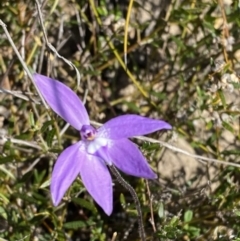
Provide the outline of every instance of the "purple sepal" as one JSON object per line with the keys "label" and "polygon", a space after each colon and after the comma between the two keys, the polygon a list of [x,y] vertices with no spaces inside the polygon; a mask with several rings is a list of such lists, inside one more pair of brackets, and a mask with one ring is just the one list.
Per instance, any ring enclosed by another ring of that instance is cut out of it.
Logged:
{"label": "purple sepal", "polygon": [[75,128],[75,129],[80,130],[82,127],[82,125],[89,125],[89,119],[88,114],[82,102],[76,94],[69,87],[65,85],[60,82],[45,76],[38,74],[34,74],[33,77],[37,86],[43,97],[51,108],[53,109],[53,111],[63,118],[67,122]]}

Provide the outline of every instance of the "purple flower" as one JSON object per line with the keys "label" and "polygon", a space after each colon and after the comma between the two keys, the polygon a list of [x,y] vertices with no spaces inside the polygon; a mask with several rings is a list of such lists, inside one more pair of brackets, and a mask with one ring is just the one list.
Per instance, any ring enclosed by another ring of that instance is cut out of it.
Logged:
{"label": "purple flower", "polygon": [[50,187],[53,204],[57,207],[65,193],[79,174],[86,188],[95,201],[100,205],[107,215],[112,214],[112,180],[107,165],[114,165],[126,174],[144,178],[153,179],[157,177],[155,173],[150,168],[146,160],[136,145],[126,138],[139,135],[143,135],[163,129],[171,129],[170,125],[164,121],[147,118],[136,115],[124,115],[114,118],[107,122],[100,128],[96,129],[90,125],[89,116],[83,104],[76,94],[68,87],[60,82],[39,74],[34,74],[34,80],[42,95],[50,107],[67,122],[80,132],[82,140],[70,146],[63,151],[58,158],[53,170]]}

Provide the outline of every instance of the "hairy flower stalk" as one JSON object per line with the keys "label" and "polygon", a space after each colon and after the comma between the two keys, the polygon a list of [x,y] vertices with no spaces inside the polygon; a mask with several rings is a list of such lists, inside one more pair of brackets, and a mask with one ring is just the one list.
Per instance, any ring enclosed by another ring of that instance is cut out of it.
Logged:
{"label": "hairy flower stalk", "polygon": [[66,191],[77,177],[80,176],[84,185],[89,193],[108,216],[112,213],[113,205],[113,196],[112,179],[107,166],[115,166],[126,174],[149,179],[153,179],[157,177],[136,145],[127,138],[139,135],[143,135],[163,129],[171,129],[170,125],[164,121],[152,119],[136,115],[125,115],[114,118],[105,123],[103,126],[97,129],[91,126],[88,114],[82,102],[74,92],[70,88],[58,81],[39,74],[33,76],[35,83],[43,97],[54,112],[60,116],[80,133],[81,140],[65,149],[59,156],[53,169],[51,180],[50,189],[53,203],[56,207],[60,203]]}
{"label": "hairy flower stalk", "polygon": [[139,235],[142,241],[144,241],[146,240],[146,236],[145,234],[143,220],[141,208],[140,202],[136,193],[132,186],[124,180],[118,171],[115,167],[114,165],[109,166],[109,167],[114,176],[116,177],[118,182],[125,188],[129,191],[133,198],[133,200],[134,200],[138,215]]}

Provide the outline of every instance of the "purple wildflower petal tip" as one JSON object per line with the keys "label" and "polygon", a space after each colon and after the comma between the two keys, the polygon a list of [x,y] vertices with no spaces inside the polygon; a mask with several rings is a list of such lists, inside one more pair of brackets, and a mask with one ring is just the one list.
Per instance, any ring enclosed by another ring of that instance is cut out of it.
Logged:
{"label": "purple wildflower petal tip", "polygon": [[108,154],[111,159],[113,164],[124,173],[135,176],[149,179],[153,179],[157,178],[157,176],[152,170],[144,157],[138,148],[134,143],[127,139],[121,139],[123,140],[119,140],[111,141],[111,144],[107,149]]}
{"label": "purple wildflower petal tip", "polygon": [[48,104],[53,110],[56,113],[60,116],[67,122],[75,128],[75,129],[80,130],[83,124],[89,125],[89,119],[88,114],[82,102],[79,98],[69,87],[65,85],[60,82],[45,76],[38,74],[34,74],[33,77],[38,88],[44,98]]}
{"label": "purple wildflower petal tip", "polygon": [[50,187],[53,204],[56,206],[59,204],[62,198],[69,187],[73,182],[79,174],[81,168],[80,161],[82,157],[82,153],[78,150],[80,150],[81,141],[69,147],[62,152],[58,158],[55,164],[52,174]]}
{"label": "purple wildflower petal tip", "polygon": [[87,161],[83,161],[80,172],[81,178],[87,190],[93,198],[104,211],[108,216],[112,213],[113,205],[113,201],[112,192],[113,194],[112,185],[112,180],[108,169],[102,160],[101,160],[97,157],[92,155],[88,155],[88,159]]}
{"label": "purple wildflower petal tip", "polygon": [[136,115],[124,115],[114,118],[107,122],[101,127],[98,129],[99,134],[104,136],[107,138],[112,139],[116,139],[127,138],[135,136],[148,134],[159,130],[166,129],[172,129],[171,125],[166,122],[161,120],[157,120],[140,116]]}

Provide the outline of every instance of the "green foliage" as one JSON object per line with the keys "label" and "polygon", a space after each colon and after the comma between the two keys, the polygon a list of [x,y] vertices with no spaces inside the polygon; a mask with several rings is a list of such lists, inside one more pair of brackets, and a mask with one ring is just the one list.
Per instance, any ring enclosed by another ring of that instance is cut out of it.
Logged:
{"label": "green foliage", "polygon": [[[133,8],[129,9],[129,1],[111,1],[107,0],[95,1],[67,1],[47,0],[42,8],[44,23],[49,40],[61,55],[76,65],[81,74],[80,86],[77,86],[75,71],[47,48],[43,40],[42,30],[39,24],[34,1],[6,1],[0,2],[0,19],[4,21],[12,38],[29,68],[60,80],[76,91],[82,100],[86,96],[86,104],[91,120],[103,122],[116,115],[127,113],[133,113],[166,120],[174,126],[174,131],[152,135],[155,140],[160,139],[191,153],[228,162],[240,163],[239,141],[240,137],[239,126],[239,61],[240,35],[239,1],[176,1],[133,1]],[[0,92],[0,239],[11,241],[22,240],[67,240],[98,241],[112,240],[113,233],[117,232],[117,240],[138,241],[137,213],[131,195],[114,180],[114,212],[110,217],[106,216],[88,194],[80,181],[76,180],[58,207],[54,207],[51,201],[49,188],[52,168],[58,155],[63,149],[79,140],[79,133],[71,128],[64,130],[65,124],[61,119],[45,109],[25,74],[1,28],[0,29],[0,63],[1,89],[9,90],[10,94]],[[240,240],[239,168],[210,163],[204,164],[198,163],[199,159],[191,159],[156,143],[138,140],[141,149],[160,178],[146,182],[134,177],[124,176],[136,191],[141,203],[144,223],[148,240]],[[124,57],[124,45],[127,45],[127,67],[122,61]],[[129,11],[130,19],[126,30],[126,16]],[[185,144],[181,147],[182,139]]]}

